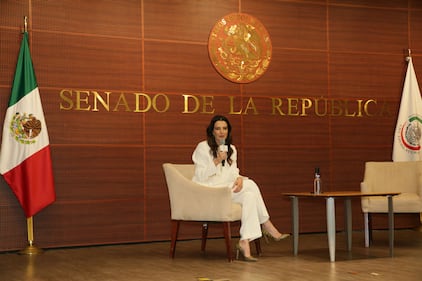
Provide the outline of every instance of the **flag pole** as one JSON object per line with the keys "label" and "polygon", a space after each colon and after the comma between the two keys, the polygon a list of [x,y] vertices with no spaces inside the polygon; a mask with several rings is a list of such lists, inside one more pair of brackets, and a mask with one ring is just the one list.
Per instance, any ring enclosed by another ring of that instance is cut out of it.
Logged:
{"label": "flag pole", "polygon": [[[420,232],[422,232],[422,213],[419,214],[419,219],[420,223],[418,227],[416,227],[416,231],[417,230]],[[411,59],[411,49],[408,49],[408,56],[406,57],[406,61],[408,61],[408,63]]]}
{"label": "flag pole", "polygon": [[[33,221],[33,217],[32,216],[28,218],[27,219],[27,229],[28,245],[27,247],[19,252],[19,254],[24,254],[29,255],[40,254],[44,251],[43,250],[35,246],[34,245]],[[27,29],[28,23],[28,17],[24,15],[24,33],[27,33],[28,27]]]}
{"label": "flag pole", "polygon": [[28,255],[34,255],[43,253],[43,250],[39,248],[34,245],[33,223],[33,218],[32,216],[28,218],[27,219],[27,230],[28,242],[28,246],[24,249],[19,252],[19,254]]}
{"label": "flag pole", "polygon": [[[419,220],[420,224],[419,225],[416,229],[421,232],[422,232],[422,213],[420,213],[419,216]],[[411,49],[408,49],[408,56],[406,57],[406,61],[410,61],[411,57]]]}

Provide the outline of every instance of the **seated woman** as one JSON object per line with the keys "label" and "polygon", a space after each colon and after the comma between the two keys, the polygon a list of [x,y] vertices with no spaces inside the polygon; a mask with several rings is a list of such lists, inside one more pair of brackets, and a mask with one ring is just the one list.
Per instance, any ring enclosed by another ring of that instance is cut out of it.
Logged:
{"label": "seated woman", "polygon": [[212,118],[210,123],[206,130],[207,139],[199,143],[193,153],[192,158],[195,165],[195,174],[192,180],[201,184],[214,187],[227,187],[232,189],[232,198],[234,202],[241,204],[242,208],[242,212],[240,232],[240,240],[236,247],[236,259],[239,259],[239,252],[245,261],[257,261],[257,259],[251,256],[249,242],[261,237],[263,235],[277,241],[285,238],[290,235],[280,233],[270,220],[268,212],[259,189],[254,181],[240,175],[237,165],[237,153],[236,148],[232,143],[231,126],[229,121],[225,116],[217,115]]}

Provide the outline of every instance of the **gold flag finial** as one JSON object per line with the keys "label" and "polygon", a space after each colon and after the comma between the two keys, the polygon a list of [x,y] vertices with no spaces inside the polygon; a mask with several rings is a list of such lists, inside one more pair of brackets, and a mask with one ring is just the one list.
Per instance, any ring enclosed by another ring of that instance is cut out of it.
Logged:
{"label": "gold flag finial", "polygon": [[28,17],[26,16],[24,16],[24,32],[27,32],[27,28],[28,22],[27,23]]}
{"label": "gold flag finial", "polygon": [[408,63],[411,59],[411,49],[407,49],[408,53],[408,55],[406,56],[406,60]]}

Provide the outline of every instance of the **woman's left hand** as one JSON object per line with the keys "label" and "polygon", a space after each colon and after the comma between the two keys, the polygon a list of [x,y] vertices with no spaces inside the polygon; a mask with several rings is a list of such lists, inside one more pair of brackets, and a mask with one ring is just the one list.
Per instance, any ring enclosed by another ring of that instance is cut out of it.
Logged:
{"label": "woman's left hand", "polygon": [[242,177],[238,177],[234,183],[233,188],[232,186],[232,191],[235,193],[237,193],[241,191],[243,186],[243,179]]}

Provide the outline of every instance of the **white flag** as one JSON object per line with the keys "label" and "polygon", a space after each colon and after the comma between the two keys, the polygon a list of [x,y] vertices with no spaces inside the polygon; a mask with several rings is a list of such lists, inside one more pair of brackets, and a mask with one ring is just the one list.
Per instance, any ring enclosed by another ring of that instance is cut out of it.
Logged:
{"label": "white flag", "polygon": [[422,133],[422,100],[418,84],[411,57],[409,57],[407,70],[405,79],[397,122],[394,137],[392,159],[394,161],[422,161],[421,146],[420,142]]}

